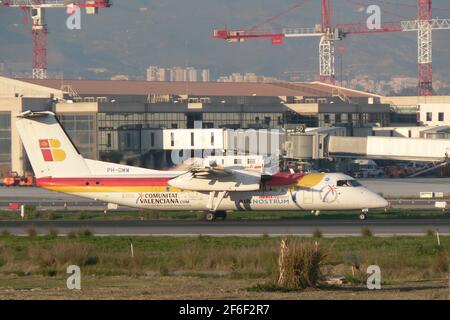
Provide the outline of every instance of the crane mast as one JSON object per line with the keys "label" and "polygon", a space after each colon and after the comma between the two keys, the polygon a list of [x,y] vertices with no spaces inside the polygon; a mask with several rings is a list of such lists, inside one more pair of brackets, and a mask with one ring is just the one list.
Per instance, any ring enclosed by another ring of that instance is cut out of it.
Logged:
{"label": "crane mast", "polygon": [[419,14],[418,15],[418,81],[418,94],[421,96],[430,96],[433,94],[432,77],[432,37],[433,29],[431,21],[432,17],[432,0],[419,0],[418,7]]}
{"label": "crane mast", "polygon": [[334,84],[336,80],[335,73],[335,37],[334,33],[332,29],[332,13],[331,0],[321,0],[322,4],[322,33],[319,46],[320,74],[320,81],[327,83]]}

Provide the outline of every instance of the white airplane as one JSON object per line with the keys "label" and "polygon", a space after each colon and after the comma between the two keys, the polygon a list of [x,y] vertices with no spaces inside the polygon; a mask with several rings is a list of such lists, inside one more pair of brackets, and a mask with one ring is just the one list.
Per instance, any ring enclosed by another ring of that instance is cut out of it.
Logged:
{"label": "white airplane", "polygon": [[365,219],[369,209],[387,207],[388,203],[385,199],[364,187],[354,179],[346,175],[337,173],[279,173],[268,175],[257,172],[239,169],[210,167],[196,168],[183,172],[153,170],[92,160],[83,158],[64,130],[54,113],[26,111],[17,116],[16,126],[24,145],[35,174],[37,185],[42,188],[124,206],[142,209],[173,211],[199,211],[206,212],[206,219],[211,221],[219,217],[225,218],[226,212],[239,211],[294,211],[305,210],[317,213],[323,210],[361,210],[360,219]]}

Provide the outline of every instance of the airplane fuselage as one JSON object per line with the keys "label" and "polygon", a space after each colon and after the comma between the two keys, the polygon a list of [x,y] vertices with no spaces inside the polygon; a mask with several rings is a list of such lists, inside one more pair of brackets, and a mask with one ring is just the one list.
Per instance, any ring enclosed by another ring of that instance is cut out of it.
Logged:
{"label": "airplane fuselage", "polygon": [[[338,186],[338,181],[355,181],[344,175],[336,174],[311,174],[305,175],[277,174],[269,181],[262,184],[259,191],[241,192],[227,192],[217,205],[214,211],[252,211],[329,210],[355,210],[363,208],[378,208],[386,206],[386,201],[376,194],[359,185],[353,186]],[[37,180],[38,185],[47,189],[124,206],[142,209],[165,211],[206,211],[211,209],[208,203],[216,201],[217,195],[207,192],[183,190],[171,186],[167,183],[172,177],[131,178],[123,177],[109,178],[105,177],[91,178],[42,178]]]}

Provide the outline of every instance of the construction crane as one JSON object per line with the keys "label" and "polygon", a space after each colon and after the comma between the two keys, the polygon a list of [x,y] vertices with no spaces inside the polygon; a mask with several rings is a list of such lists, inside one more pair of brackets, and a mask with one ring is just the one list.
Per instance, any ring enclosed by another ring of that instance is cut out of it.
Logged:
{"label": "construction crane", "polygon": [[86,9],[87,14],[98,14],[98,9],[110,7],[111,5],[109,0],[81,0],[79,1],[55,0],[0,0],[0,6],[20,9],[32,17],[32,24],[31,28],[33,40],[32,71],[32,75],[33,79],[47,79],[47,36],[48,30],[45,17],[45,10],[50,9],[60,8],[66,9],[75,6]]}
{"label": "construction crane", "polygon": [[[283,44],[285,38],[319,37],[320,41],[319,45],[320,81],[331,84],[335,84],[336,80],[335,71],[335,45],[336,41],[340,41],[351,35],[364,34],[394,32],[417,32],[418,36],[418,94],[421,96],[430,96],[433,94],[432,79],[432,34],[434,30],[450,30],[450,19],[432,19],[432,0],[418,0],[418,19],[412,20],[385,22],[381,24],[381,28],[375,29],[369,29],[367,25],[362,23],[356,24],[340,24],[333,27],[332,22],[332,0],[321,0],[322,16],[322,22],[312,28],[286,28],[278,32],[263,33],[255,30],[265,23],[272,22],[274,18],[269,19],[257,26],[247,31],[231,31],[227,29],[219,30],[214,30],[213,37],[219,39],[223,39],[229,42],[242,42],[246,39],[263,38],[267,38],[272,39],[272,44]],[[307,0],[305,0],[290,9],[293,10],[307,2]]]}

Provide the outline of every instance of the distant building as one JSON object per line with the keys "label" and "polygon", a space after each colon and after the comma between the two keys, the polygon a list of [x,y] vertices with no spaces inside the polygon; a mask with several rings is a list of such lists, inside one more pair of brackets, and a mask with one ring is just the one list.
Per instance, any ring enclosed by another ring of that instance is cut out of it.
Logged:
{"label": "distant building", "polygon": [[155,66],[149,66],[147,69],[147,81],[157,81],[162,82],[166,81],[166,69]]}
{"label": "distant building", "polygon": [[209,82],[210,80],[210,70],[206,69],[202,69],[204,70],[201,70],[201,81],[204,82]]}
{"label": "distant building", "polygon": [[198,71],[194,68],[190,67],[186,69],[186,77],[185,81],[194,82],[198,81]]}
{"label": "distant building", "polygon": [[110,80],[129,80],[129,77],[126,75],[116,75],[112,77],[111,76]]}
{"label": "distant building", "polygon": [[169,70],[170,77],[170,81],[174,82],[175,81],[177,82],[186,81],[186,70],[180,67],[173,67],[173,68]]}
{"label": "distant building", "polygon": [[243,74],[237,73],[232,73],[231,75],[227,76],[223,76],[218,79],[218,82],[225,82],[238,83],[242,82],[249,83],[264,83],[275,82],[278,80],[277,79],[269,77],[256,75],[255,73],[248,73],[241,75]]}
{"label": "distant building", "polygon": [[147,69],[147,81],[160,82],[170,81],[173,82],[199,82],[197,81],[206,82],[210,82],[210,72],[208,69],[204,69],[200,70],[193,67],[182,68],[178,66],[170,68],[164,68],[157,66],[149,66]]}

